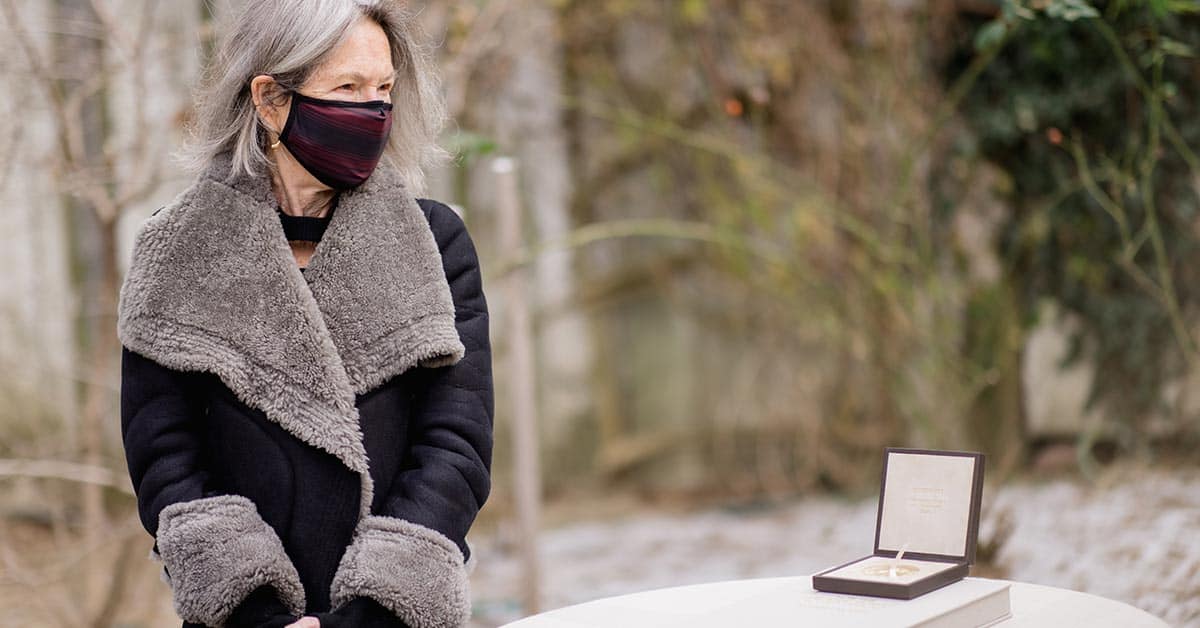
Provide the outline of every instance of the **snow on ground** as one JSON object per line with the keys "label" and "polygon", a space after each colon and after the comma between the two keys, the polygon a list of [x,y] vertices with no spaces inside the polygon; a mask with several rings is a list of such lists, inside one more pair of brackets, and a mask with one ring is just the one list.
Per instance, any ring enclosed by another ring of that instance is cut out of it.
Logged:
{"label": "snow on ground", "polygon": [[[1173,627],[1200,627],[1200,471],[1127,471],[1091,485],[1073,481],[1015,484],[986,491],[981,543],[1006,530],[1010,533],[995,558],[995,570],[980,574],[1083,591],[1128,603],[1166,619]],[[876,501],[849,502],[828,497],[814,497],[767,509],[737,511],[719,509],[687,514],[638,514],[615,520],[575,523],[544,531],[541,539],[543,607],[547,609],[640,590],[732,579],[808,574],[871,553],[876,515]],[[519,617],[520,568],[513,544],[498,534],[471,538],[478,566],[472,577],[476,626],[496,626]]]}
{"label": "snow on ground", "polygon": [[1200,626],[1200,473],[1139,473],[1108,486],[1086,487],[1064,481],[1050,484],[1014,486],[998,491],[994,506],[1012,513],[1016,526],[998,558],[1006,569],[1008,578],[1083,591],[1132,604],[1165,619],[1173,626]]}

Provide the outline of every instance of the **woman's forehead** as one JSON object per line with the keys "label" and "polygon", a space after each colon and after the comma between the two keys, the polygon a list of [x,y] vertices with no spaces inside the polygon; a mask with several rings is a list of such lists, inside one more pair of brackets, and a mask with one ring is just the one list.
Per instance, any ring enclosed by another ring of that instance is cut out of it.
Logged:
{"label": "woman's forehead", "polygon": [[386,34],[376,22],[368,19],[361,19],[354,25],[340,44],[334,48],[324,62],[314,70],[312,80],[341,80],[346,79],[384,81],[390,81],[395,73],[391,56],[391,47]]}

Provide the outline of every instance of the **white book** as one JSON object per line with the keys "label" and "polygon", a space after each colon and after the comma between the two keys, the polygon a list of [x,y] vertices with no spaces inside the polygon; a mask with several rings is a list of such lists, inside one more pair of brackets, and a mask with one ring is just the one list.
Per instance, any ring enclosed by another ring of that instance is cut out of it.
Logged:
{"label": "white book", "polygon": [[1008,582],[967,578],[921,596],[912,600],[903,601],[894,609],[880,609],[873,621],[875,625],[933,628],[987,627],[1012,617]]}

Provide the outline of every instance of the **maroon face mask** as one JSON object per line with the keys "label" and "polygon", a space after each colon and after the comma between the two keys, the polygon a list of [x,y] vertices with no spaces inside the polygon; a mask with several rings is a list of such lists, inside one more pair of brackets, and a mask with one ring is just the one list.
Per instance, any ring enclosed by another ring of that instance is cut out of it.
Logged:
{"label": "maroon face mask", "polygon": [[368,179],[375,169],[386,147],[392,124],[392,104],[383,101],[355,102],[315,99],[293,91],[289,117],[279,138],[301,165],[321,182],[337,190],[345,190],[356,187]]}

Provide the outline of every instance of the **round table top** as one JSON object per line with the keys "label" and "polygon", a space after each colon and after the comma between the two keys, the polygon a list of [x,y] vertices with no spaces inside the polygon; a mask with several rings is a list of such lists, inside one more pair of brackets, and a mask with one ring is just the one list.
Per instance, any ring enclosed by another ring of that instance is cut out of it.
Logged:
{"label": "round table top", "polygon": [[[698,628],[738,625],[751,626],[858,625],[856,617],[840,612],[831,615],[832,605],[822,605],[822,601],[835,601],[839,609],[848,601],[859,604],[872,615],[871,625],[878,625],[879,609],[899,608],[907,602],[818,592],[812,589],[810,576],[728,581],[655,590],[601,599],[546,612],[508,624],[504,628],[588,628],[592,627],[653,628],[683,627]],[[994,625],[1006,628],[1033,626],[1067,627],[1072,626],[1138,628],[1167,628],[1166,623],[1150,614],[1126,604],[1093,595],[1046,586],[1015,582],[967,578],[978,583],[1004,583],[1009,585],[1011,617]],[[888,625],[915,625],[898,618],[905,613],[884,610],[883,617],[897,617],[897,622]]]}

